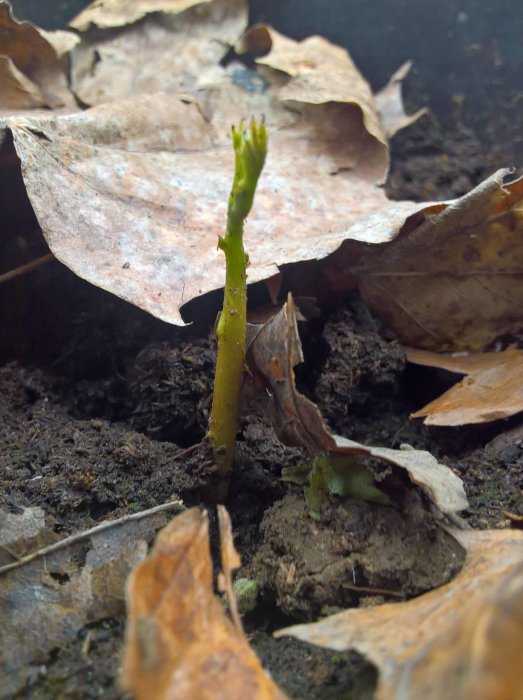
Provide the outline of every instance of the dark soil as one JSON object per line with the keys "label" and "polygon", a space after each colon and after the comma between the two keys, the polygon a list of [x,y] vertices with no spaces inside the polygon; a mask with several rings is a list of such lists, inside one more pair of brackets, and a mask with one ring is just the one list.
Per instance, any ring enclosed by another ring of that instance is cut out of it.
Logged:
{"label": "dark soil", "polygon": [[[82,282],[55,262],[31,274],[0,287],[4,335],[0,376],[0,508],[14,513],[27,506],[41,506],[61,537],[97,523],[180,497],[187,506],[201,504],[211,464],[200,449],[185,454],[182,450],[202,440],[208,420],[215,350],[205,326],[176,330]],[[463,553],[434,516],[423,495],[410,487],[392,507],[332,497],[321,509],[319,520],[310,517],[301,489],[280,480],[282,468],[299,465],[306,457],[302,450],[280,445],[271,427],[257,416],[243,418],[236,459],[235,474],[227,504],[244,567],[240,574],[257,577],[260,587],[259,606],[244,618],[252,643],[277,681],[292,698],[372,698],[376,671],[355,654],[336,654],[288,639],[273,640],[271,632],[291,621],[304,620],[347,606],[408,598],[449,580],[462,564]],[[431,429],[409,419],[409,413],[444,390],[449,377],[440,372],[409,367],[399,346],[371,317],[356,295],[334,309],[302,327],[306,363],[297,371],[298,386],[318,405],[333,431],[368,444],[396,447],[403,443],[428,450],[453,467],[465,482],[471,506],[463,515],[473,527],[507,526],[505,511],[523,512],[523,439],[498,437],[518,425],[518,418],[481,428]],[[474,136],[460,130],[448,136],[429,120],[421,123],[394,145],[396,159],[387,189],[396,198],[434,199],[462,194],[491,171]],[[95,620],[69,644],[37,658],[16,698],[121,698],[115,682],[125,623],[123,617]],[[27,238],[29,248],[39,235],[36,229]]]}

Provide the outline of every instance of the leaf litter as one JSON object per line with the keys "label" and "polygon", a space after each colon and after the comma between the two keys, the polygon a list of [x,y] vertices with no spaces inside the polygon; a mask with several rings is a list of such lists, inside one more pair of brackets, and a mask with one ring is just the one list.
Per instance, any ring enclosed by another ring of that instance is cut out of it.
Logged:
{"label": "leaf litter", "polygon": [[413,414],[412,418],[425,417],[425,423],[429,425],[446,425],[455,426],[473,423],[484,423],[507,418],[523,411],[523,351],[513,347],[500,352],[473,353],[453,355],[441,355],[413,348],[407,350],[407,358],[412,363],[446,370],[467,375],[464,379],[441,396]]}
{"label": "leaf litter", "polygon": [[[43,233],[55,255],[80,276],[171,323],[183,323],[180,308],[190,300],[222,286],[224,273],[214,245],[221,228],[231,166],[226,136],[230,123],[248,112],[263,112],[274,135],[266,182],[249,225],[250,282],[273,279],[291,263],[318,260],[331,288],[348,289],[357,285],[372,310],[406,343],[438,350],[484,347],[502,334],[519,328],[514,316],[519,300],[522,180],[507,184],[504,170],[458,201],[425,205],[388,201],[379,188],[388,167],[387,135],[406,122],[398,106],[400,72],[392,78],[389,91],[374,97],[345,52],[319,37],[296,43],[264,27],[244,36],[243,48],[261,37],[269,51],[255,73],[235,63],[224,69],[217,65],[231,45],[237,44],[246,25],[246,8],[242,2],[141,2],[121,13],[120,2],[96,3],[75,21],[81,42],[71,33],[53,36],[11,19],[5,2],[0,5],[6,37],[27,31],[32,50],[44,56],[45,74],[32,74],[23,57],[7,51],[0,68],[7,77],[3,111],[44,106],[75,108],[65,77],[65,55],[72,50],[74,95],[95,108],[71,114],[26,112],[6,117],[4,129],[11,132],[29,196]],[[298,433],[298,444],[340,444],[337,438],[300,415],[306,399],[297,397],[292,368],[302,349],[285,350],[287,370],[283,407],[275,426]],[[460,480],[450,478],[450,501],[434,483],[434,473],[424,482],[405,464],[424,460],[421,456],[351,443],[340,449],[375,456],[407,469],[409,476],[442,511],[455,512],[467,506]],[[173,46],[178,55],[191,48],[192,59],[185,72],[155,67],[156,56],[138,51],[152,38]],[[222,17],[227,16],[219,42],[208,41]],[[177,94],[157,93],[168,89],[181,91]],[[305,413],[314,417],[314,404]]]}
{"label": "leaf litter", "polygon": [[[193,508],[177,517],[158,534],[152,553],[130,576],[127,589],[128,619],[121,683],[139,700],[191,699],[196,700],[255,698],[261,700],[283,700],[287,697],[266,674],[247,641],[242,629],[230,620],[221,601],[214,593],[208,534],[208,518],[206,512]],[[222,525],[222,564],[224,577],[230,580],[232,570],[240,561],[230,538],[230,524],[223,508],[220,514]]]}
{"label": "leaf litter", "polygon": [[380,700],[396,698],[467,700],[480,697],[486,700],[503,700],[522,698],[521,676],[519,660],[523,651],[522,617],[523,595],[523,533],[508,530],[479,531],[455,531],[455,536],[467,550],[467,558],[463,569],[452,581],[416,599],[364,609],[348,610],[309,625],[297,625],[277,631],[277,636],[290,634],[298,639],[339,651],[357,649],[375,664],[381,673],[376,697]]}

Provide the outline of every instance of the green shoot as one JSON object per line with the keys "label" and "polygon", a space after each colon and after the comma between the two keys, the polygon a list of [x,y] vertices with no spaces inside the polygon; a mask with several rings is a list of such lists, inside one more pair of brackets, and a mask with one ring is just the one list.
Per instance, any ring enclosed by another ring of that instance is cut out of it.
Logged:
{"label": "green shoot", "polygon": [[246,333],[246,310],[247,296],[246,271],[248,260],[243,243],[244,222],[251,209],[258,180],[266,158],[268,136],[265,124],[252,119],[248,129],[244,130],[243,120],[238,127],[232,127],[232,138],[235,155],[235,174],[228,204],[226,234],[219,238],[218,245],[225,255],[226,273],[223,308],[216,327],[216,333],[218,345],[213,399],[208,436],[214,449],[214,457],[218,467],[216,493],[220,500],[226,494],[233,461],[239,414],[239,407],[244,361]]}

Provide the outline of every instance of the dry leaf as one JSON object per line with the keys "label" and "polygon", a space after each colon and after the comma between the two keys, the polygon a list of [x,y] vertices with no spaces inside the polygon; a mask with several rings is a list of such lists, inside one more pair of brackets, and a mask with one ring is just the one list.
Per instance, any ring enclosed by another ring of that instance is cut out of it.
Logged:
{"label": "dry leaf", "polygon": [[324,452],[337,446],[315,404],[297,391],[293,367],[304,359],[297,326],[296,312],[291,294],[280,311],[264,324],[251,330],[252,336],[246,352],[246,364],[255,381],[266,389],[267,395],[266,401],[269,416],[278,437],[284,444],[308,448],[312,452]]}
{"label": "dry leaf", "polygon": [[[9,122],[28,194],[51,251],[76,274],[171,323],[182,323],[179,308],[195,297],[224,286],[224,263],[215,241],[223,229],[234,161],[231,147],[209,146],[213,131],[200,114],[197,106],[173,95],[140,96],[66,117],[11,118]],[[340,113],[334,111],[322,121],[297,121],[294,127],[271,133],[271,149],[247,232],[250,261],[249,282],[256,282],[276,275],[280,265],[311,258],[323,258],[338,247],[345,237],[336,224],[382,204],[385,195],[356,174],[339,171],[352,162],[352,147]],[[332,172],[339,172],[334,186]]]}
{"label": "dry leaf", "polygon": [[[372,105],[372,95],[345,51],[321,39],[307,43],[309,89],[301,72],[283,81],[281,72],[269,68],[273,83],[234,63],[225,70],[216,65],[225,49],[216,32],[216,17],[231,10],[231,34],[244,28],[244,11],[235,3],[216,0],[188,7],[184,2],[153,2],[127,8],[112,2],[112,26],[99,38],[118,41],[130,33],[139,44],[147,41],[149,29],[158,22],[185,42],[193,35],[186,32],[188,22],[198,37],[197,69],[190,68],[185,45],[177,47],[177,63],[160,70],[154,51],[140,54],[132,42],[122,44],[124,68],[116,58],[86,59],[92,90],[108,90],[105,100],[118,94],[104,74],[104,65],[127,95],[126,80],[132,80],[132,91],[170,90],[169,94],[140,95],[70,116],[12,117],[4,123],[12,132],[28,194],[52,253],[80,276],[167,321],[182,324],[179,308],[195,297],[223,286],[223,258],[215,243],[222,231],[234,160],[228,139],[229,125],[249,113],[264,113],[271,133],[271,149],[248,232],[251,283],[279,275],[279,266],[302,260],[323,258],[340,246],[351,223],[387,202],[382,190],[371,185],[383,179],[387,166],[387,154]],[[91,25],[107,3],[95,4],[78,21],[82,29]],[[299,42],[287,41],[287,60],[296,63],[303,48]],[[418,205],[398,203],[393,206],[400,222]],[[172,94],[173,83],[199,89],[193,96]],[[76,52],[89,54],[90,29]],[[220,22],[220,31],[228,32],[227,23]],[[278,59],[272,51],[265,60]]]}
{"label": "dry leaf", "polygon": [[[165,522],[166,516],[160,513],[138,520],[127,522],[93,535],[87,541],[64,548],[0,575],[0,597],[3,623],[0,627],[0,675],[2,679],[0,698],[10,698],[26,684],[28,667],[40,665],[46,662],[49,653],[75,639],[84,626],[90,623],[120,614],[124,604],[124,582],[131,568],[146,556],[147,542]],[[40,509],[27,509],[20,515],[0,514],[2,563],[10,563],[3,554],[7,551],[19,556],[56,540],[56,533],[45,527],[43,513]]]}
{"label": "dry leaf", "polygon": [[424,423],[430,425],[456,426],[465,424],[489,422],[509,417],[523,410],[523,351],[514,348],[510,348],[502,352],[474,353],[465,355],[441,355],[407,347],[406,352],[408,361],[416,364],[445,369],[449,371],[467,375],[464,379],[441,396],[413,414],[412,417],[426,417]]}
{"label": "dry leaf", "polygon": [[398,450],[364,445],[330,433],[316,405],[296,390],[293,367],[304,360],[298,331],[295,308],[290,294],[287,301],[280,311],[262,326],[250,327],[250,338],[246,354],[246,363],[253,380],[265,389],[265,399],[262,391],[256,396],[271,421],[278,438],[285,444],[305,447],[313,453],[360,454],[380,459],[393,466],[405,469],[411,482],[419,486],[430,500],[444,513],[454,513],[467,508],[468,504],[462,481],[449,467],[438,462],[429,452],[407,448]]}
{"label": "dry leaf", "polygon": [[72,107],[76,104],[68,86],[67,73],[68,66],[66,56],[79,39],[73,34],[66,32],[44,32],[28,22],[19,22],[12,16],[9,3],[5,0],[0,0],[0,48],[2,72],[0,82],[0,109],[21,109],[44,106],[56,108],[66,106]]}
{"label": "dry leaf", "polygon": [[[260,49],[269,53],[265,56],[255,59],[258,65],[271,69],[271,73],[263,72],[275,81],[274,70],[291,76],[277,91],[278,100],[290,103],[301,111],[307,111],[305,105],[321,106],[310,112],[321,124],[324,120],[324,114],[331,114],[335,110],[340,116],[339,123],[343,122],[347,132],[351,134],[350,140],[352,151],[350,159],[344,154],[345,161],[342,167],[357,170],[360,175],[374,182],[380,182],[385,178],[388,165],[388,153],[387,142],[381,129],[373,94],[368,84],[357,70],[346,50],[316,35],[299,42],[284,36],[267,25],[257,25],[248,31],[236,47],[237,52],[259,53]],[[355,131],[359,132],[359,138],[355,138]],[[333,132],[331,139],[337,140]]]}
{"label": "dry leaf", "polygon": [[467,559],[461,572],[451,582],[408,602],[387,604],[371,608],[349,610],[309,625],[298,625],[278,631],[276,636],[291,635],[301,640],[339,651],[355,649],[377,666],[380,672],[377,700],[417,700],[422,697],[426,700],[521,700],[523,693],[521,678],[521,660],[523,653],[523,533],[506,530],[494,531],[463,531],[452,533],[468,551]]}
{"label": "dry leaf", "polygon": [[234,545],[232,530],[232,525],[229,514],[223,505],[217,505],[220,533],[222,571],[218,574],[218,587],[220,591],[225,593],[228,607],[231,612],[231,617],[238,630],[243,631],[240,615],[238,611],[238,606],[236,597],[234,593],[232,575],[234,570],[238,569],[241,565],[241,559]]}
{"label": "dry leaf", "polygon": [[391,77],[386,86],[375,95],[376,102],[382,131],[386,134],[387,138],[391,139],[397,132],[411,125],[428,111],[425,107],[410,115],[405,114],[402,96],[402,83],[410,71],[413,62],[409,61],[401,66]]}
{"label": "dry leaf", "polygon": [[186,0],[153,0],[146,2],[137,3],[105,2],[89,7],[73,21],[72,26],[82,31],[82,41],[72,54],[72,83],[75,94],[87,105],[99,104],[146,93],[194,90],[201,73],[218,63],[241,35],[247,24],[247,8],[245,0],[205,0],[190,2]]}
{"label": "dry leaf", "polygon": [[385,248],[368,251],[358,263],[357,275],[361,293],[369,307],[406,345],[435,350],[481,349],[499,337],[517,333],[521,328],[521,308],[523,304],[523,286],[521,282],[523,267],[523,178],[505,186],[502,181],[509,171],[500,171],[463,197],[450,203],[429,206],[405,223],[397,239]]}
{"label": "dry leaf", "polygon": [[425,450],[418,450],[405,445],[400,450],[388,448],[367,446],[339,436],[334,436],[336,441],[336,454],[363,454],[384,460],[388,463],[405,469],[412,483],[417,485],[434,504],[444,513],[455,513],[467,509],[469,505],[462,480],[447,466],[437,461],[435,457]]}
{"label": "dry leaf", "polygon": [[96,0],[81,12],[70,22],[70,26],[80,31],[85,31],[92,26],[102,29],[120,27],[131,24],[154,12],[176,15],[194,6],[203,4],[210,0],[133,0],[132,4],[126,0]]}
{"label": "dry leaf", "polygon": [[212,569],[208,538],[208,519],[206,513],[194,508],[174,518],[158,535],[152,554],[132,572],[128,582],[128,622],[122,674],[123,685],[138,700],[284,700],[285,696],[264,672],[262,666],[241,632],[226,615],[223,605],[213,592]]}

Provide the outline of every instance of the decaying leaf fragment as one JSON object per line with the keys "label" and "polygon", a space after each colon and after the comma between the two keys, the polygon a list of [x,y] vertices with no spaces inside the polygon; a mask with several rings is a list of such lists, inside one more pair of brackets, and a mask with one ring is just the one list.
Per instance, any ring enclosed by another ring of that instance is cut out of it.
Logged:
{"label": "decaying leaf fragment", "polygon": [[[311,113],[321,122],[323,116],[334,109],[342,112],[347,130],[352,136],[352,164],[344,166],[354,168],[364,174],[368,167],[373,169],[379,161],[383,169],[381,177],[385,177],[388,158],[387,142],[381,128],[371,88],[355,66],[346,50],[319,36],[313,36],[298,42],[283,35],[266,25],[258,25],[248,30],[236,48],[238,52],[260,53],[260,49],[268,54],[254,60],[266,70],[262,74],[271,76],[274,71],[287,74],[289,78],[277,91],[278,99],[290,103],[303,110],[305,105],[322,106]],[[355,131],[359,131],[359,137],[355,137]]]}
{"label": "decaying leaf fragment", "polygon": [[441,368],[453,372],[467,375],[464,379],[442,395],[413,414],[412,418],[425,417],[424,424],[452,426],[475,423],[482,423],[507,418],[523,410],[523,351],[513,348],[509,348],[501,352],[473,353],[462,355],[442,355],[412,348],[406,348],[407,359],[415,364]]}
{"label": "decaying leaf fragment", "polygon": [[480,350],[499,337],[518,333],[521,328],[521,310],[523,303],[523,178],[506,185],[502,183],[510,171],[501,170],[463,197],[454,201],[426,206],[405,222],[395,240],[385,247],[366,251],[354,269],[362,296],[374,314],[382,320],[385,326],[393,330],[404,345],[437,351]]}
{"label": "decaying leaf fragment", "polygon": [[[121,683],[139,700],[285,700],[285,696],[265,673],[257,657],[249,646],[243,633],[228,617],[221,602],[213,591],[211,562],[208,538],[208,519],[206,513],[194,508],[174,518],[158,535],[152,554],[132,572],[128,582],[128,622]],[[229,542],[225,547],[228,572],[237,560],[232,554]]]}
{"label": "decaying leaf fragment", "polygon": [[73,33],[63,31],[47,32],[36,27],[28,22],[20,22],[13,18],[8,0],[0,0],[0,109],[23,109],[35,107],[75,107],[75,102],[67,81],[67,66],[66,56],[79,40]]}
{"label": "decaying leaf fragment", "polygon": [[411,481],[422,489],[429,499],[444,513],[454,513],[467,508],[468,504],[462,481],[449,467],[440,463],[428,452],[406,448],[398,450],[364,445],[330,433],[317,406],[297,390],[294,375],[294,366],[304,360],[299,336],[294,303],[290,294],[282,309],[264,324],[251,329],[251,340],[246,353],[246,363],[254,380],[266,390],[264,409],[269,417],[280,440],[285,444],[305,447],[313,454],[323,453],[363,455],[377,458],[393,466],[405,469]]}
{"label": "decaying leaf fragment", "polygon": [[[167,520],[162,512],[138,520],[126,522],[92,535],[86,542],[72,545],[0,574],[0,605],[2,612],[2,623],[0,627],[0,698],[10,698],[26,685],[28,668],[45,664],[52,649],[60,647],[75,639],[87,624],[120,614],[123,608],[124,583],[131,568],[146,556],[147,542]],[[46,526],[43,511],[38,508],[29,508],[19,515],[0,512],[0,564],[10,564],[14,555],[18,558],[57,540],[57,536],[53,529]]]}
{"label": "decaying leaf fragment", "polygon": [[98,2],[84,10],[70,25],[82,31],[81,42],[72,54],[72,83],[75,94],[87,105],[95,105],[146,93],[188,91],[194,90],[201,74],[219,62],[244,31],[247,24],[247,6],[245,0],[154,0],[147,2]]}
{"label": "decaying leaf fragment", "polygon": [[277,631],[276,636],[291,635],[301,640],[339,651],[355,649],[376,665],[380,672],[377,699],[426,700],[521,700],[523,693],[521,678],[521,659],[523,655],[523,533],[509,530],[479,531],[455,531],[455,536],[467,550],[467,559],[461,572],[449,583],[410,601],[383,605],[371,608],[349,610],[309,625],[298,625]]}

